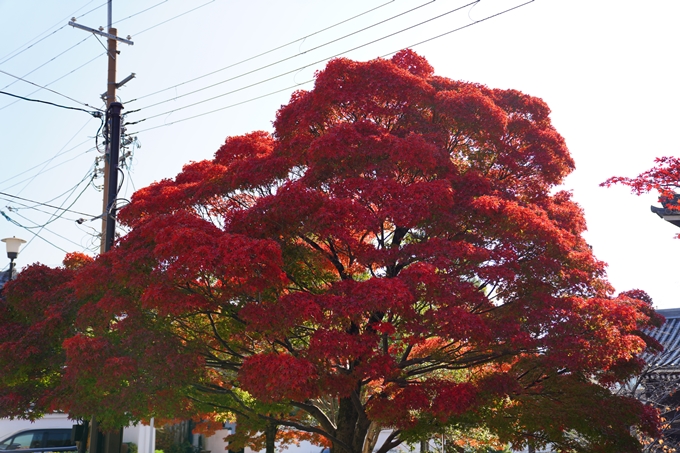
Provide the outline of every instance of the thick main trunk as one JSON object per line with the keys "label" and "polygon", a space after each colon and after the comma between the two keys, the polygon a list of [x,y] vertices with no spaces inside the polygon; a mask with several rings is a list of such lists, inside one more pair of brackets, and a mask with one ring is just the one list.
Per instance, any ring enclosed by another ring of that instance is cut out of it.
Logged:
{"label": "thick main trunk", "polygon": [[271,421],[267,423],[265,430],[265,449],[266,453],[275,453],[275,446],[276,436],[278,429],[278,425],[274,422]]}
{"label": "thick main trunk", "polygon": [[352,402],[352,398],[348,397],[339,399],[339,406],[337,418],[337,427],[335,436],[340,442],[334,442],[332,448],[333,453],[363,453],[363,449],[370,424],[362,408],[357,406]]}

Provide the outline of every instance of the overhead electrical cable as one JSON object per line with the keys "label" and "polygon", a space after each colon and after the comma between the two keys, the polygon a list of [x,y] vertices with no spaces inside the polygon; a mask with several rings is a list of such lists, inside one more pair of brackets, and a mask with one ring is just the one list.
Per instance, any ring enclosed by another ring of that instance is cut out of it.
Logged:
{"label": "overhead electrical cable", "polygon": [[[22,77],[26,77],[41,68],[52,62],[58,58],[81,44],[93,36],[91,35],[86,36],[86,37],[70,47],[43,63],[22,76]],[[18,80],[16,80],[8,84],[0,89],[5,89],[14,84],[18,82]],[[20,80],[22,80],[20,77],[13,76]]]}
{"label": "overhead electrical cable", "polygon": [[[474,1],[421,22],[363,44],[354,47],[289,71],[253,83],[246,86],[177,108],[162,113],[156,114],[130,124],[135,124],[150,119],[162,116],[207,102],[277,79],[300,71],[307,68],[370,45],[409,30],[428,23],[450,14],[461,10],[482,0],[474,0]],[[237,79],[271,66],[285,60],[290,59],[288,58],[278,62],[232,77],[223,81],[177,97],[181,97],[198,92],[211,87]],[[137,110],[142,110],[153,107],[176,98],[167,100],[143,107]]]}
{"label": "overhead electrical cable", "polygon": [[124,21],[144,13],[157,7],[163,4],[168,2],[170,0],[164,0],[151,6],[147,8],[124,18],[118,20],[114,22],[112,22],[112,25],[118,24]]}
{"label": "overhead electrical cable", "polygon": [[[437,0],[431,0],[418,6],[353,32],[319,45],[315,47],[260,67],[198,89],[184,94],[180,95],[139,108],[146,109],[200,92],[205,90],[243,77],[260,71],[293,59],[360,33],[410,13],[435,2]],[[479,1],[475,0],[473,2],[443,14],[430,20],[432,20],[459,10]],[[292,71],[293,73],[310,65]],[[140,98],[125,102],[128,104]],[[232,67],[240,63],[236,63],[228,67]],[[215,70],[213,73],[220,72]],[[289,72],[281,75],[287,75]],[[401,31],[409,30],[405,29]],[[325,61],[326,59],[319,61]]]}
{"label": "overhead electrical cable", "polygon": [[101,8],[107,5],[108,5],[109,1],[107,0],[95,7],[84,13],[79,16],[76,16],[76,19],[80,19]]}
{"label": "overhead electrical cable", "polygon": [[36,226],[30,226],[20,225],[16,222],[11,222],[16,225],[20,226],[26,230],[30,231],[31,229],[40,228],[77,246],[84,249],[85,247],[81,244],[77,243],[70,239],[43,226],[42,227],[34,221],[30,219],[15,211],[10,211],[14,214],[20,217],[29,222],[33,223]]}
{"label": "overhead electrical cable", "polygon": [[69,253],[67,251],[48,240],[43,237],[39,235],[39,232],[35,232],[28,228],[27,228],[7,215],[4,211],[0,210],[0,214],[8,221],[16,226],[24,229],[30,233],[34,235],[23,247],[23,251],[28,247],[35,237],[37,237],[52,246],[65,253]]}
{"label": "overhead electrical cable", "polygon": [[73,210],[69,208],[64,208],[59,206],[55,206],[50,204],[37,201],[3,192],[0,192],[0,196],[7,197],[24,201],[38,205],[67,212],[89,217],[97,217],[94,215],[77,211]]}
{"label": "overhead electrical cable", "polygon": [[[11,211],[21,211],[28,210],[33,211],[40,212],[44,214],[52,215],[53,212],[38,208],[42,205],[29,204],[28,202],[22,202],[15,199],[4,197],[0,195],[0,199],[12,204],[12,206],[6,206]],[[56,200],[71,192],[80,185],[84,181],[80,180],[75,186],[69,188],[65,191],[50,200],[45,202],[46,203]],[[76,219],[68,219],[74,221],[78,219]]]}
{"label": "overhead electrical cable", "polygon": [[[53,35],[67,26],[66,21],[70,19],[76,15],[76,13],[95,0],[90,0],[90,1],[75,11],[59,21],[57,23],[7,54],[1,57],[0,58],[0,65],[4,64],[22,53],[28,50],[39,43]],[[83,14],[78,17],[83,17],[108,3],[105,2],[99,6]],[[61,25],[60,27],[50,33],[50,30]],[[49,33],[44,37],[45,33]],[[32,42],[37,39],[39,41]]]}
{"label": "overhead electrical cable", "polygon": [[[7,209],[11,212],[16,212],[26,210],[28,210],[50,215],[54,214],[49,211],[39,208],[34,205],[30,205],[19,201],[7,198],[0,196],[0,200],[2,200],[11,203],[11,205],[6,205]],[[61,218],[72,221],[77,221],[78,219],[71,218],[67,218],[63,216]],[[74,188],[69,188],[68,191],[70,191]]]}
{"label": "overhead electrical cable", "polygon": [[183,16],[206,6],[211,3],[215,2],[215,0],[210,0],[209,2],[205,3],[171,18],[152,26],[147,28],[132,35],[133,36],[138,36],[157,27]]}
{"label": "overhead electrical cable", "polygon": [[80,111],[87,113],[95,117],[101,117],[102,113],[99,111],[91,111],[76,107],[65,106],[47,101],[37,99],[33,99],[3,91],[0,90],[0,94],[6,95],[26,101],[40,103],[65,109]]}
{"label": "overhead electrical cable", "polygon": [[317,31],[284,44],[269,50],[229,65],[224,67],[202,75],[180,83],[142,96],[136,98],[131,101],[127,101],[127,103],[143,99],[181,86],[204,78],[234,67],[253,60],[276,51],[303,40],[331,29],[367,14],[394,2],[396,0],[391,0],[387,2],[344,20]]}
{"label": "overhead electrical cable", "polygon": [[[74,140],[76,136],[78,136],[83,129],[90,123],[91,119],[88,119],[70,139],[63,145],[61,149],[56,152],[53,157],[45,162],[42,169],[35,174],[24,186],[24,187],[15,194],[18,195],[29,186],[56,157],[58,157],[61,152]],[[103,123],[105,119],[101,118],[101,122]],[[49,200],[49,202],[53,200]]]}
{"label": "overhead electrical cable", "polygon": [[[202,113],[189,117],[183,118],[169,123],[138,130],[127,135],[132,135],[163,127],[169,126],[175,124],[227,109],[250,102],[309,83],[313,82],[314,78],[300,83],[293,86],[278,90],[237,103],[227,106]],[[477,20],[472,23],[453,29],[449,31],[419,42],[402,48],[411,48],[440,38],[470,27],[476,24],[512,11],[535,1],[531,0],[526,2]],[[346,51],[349,52],[381,40],[386,38],[384,37]],[[145,118],[141,120],[131,123],[125,123],[128,125],[136,124],[151,118],[159,116],[163,114]],[[182,107],[163,113],[167,114],[187,107]],[[396,53],[392,52],[382,56],[384,57]],[[480,0],[471,3],[476,3]]]}
{"label": "overhead electrical cable", "polygon": [[93,171],[91,169],[82,180],[75,186],[71,189],[68,197],[64,200],[59,208],[56,208],[59,212],[50,213],[51,215],[49,220],[41,225],[41,228],[57,220],[63,216],[80,198],[82,196],[89,186],[89,181],[79,193],[73,201],[69,204],[67,208],[63,208],[63,205],[67,202],[70,197],[82,183],[88,180],[93,180],[95,176]]}
{"label": "overhead electrical cable", "polygon": [[[81,155],[77,155],[69,159],[61,162],[41,171],[41,174],[55,169],[74,160],[79,158]],[[27,181],[33,177],[28,177],[15,183],[9,186],[3,187],[3,191],[14,187]],[[93,147],[84,152],[94,151],[97,148]],[[88,141],[92,139],[90,138]]]}
{"label": "overhead electrical cable", "polygon": [[[203,116],[213,113],[231,108],[251,102],[260,99],[282,92],[287,91],[302,85],[313,82],[314,78],[307,81],[275,91],[253,98],[240,102],[223,107],[196,115],[160,125],[139,130],[128,134],[131,135],[167,126]],[[136,124],[149,118],[146,119],[131,123],[125,123],[128,125]]]}
{"label": "overhead electrical cable", "polygon": [[46,87],[47,86],[42,86],[35,83],[27,80],[21,77],[16,76],[1,69],[0,68],[0,72],[9,76],[17,79],[34,86],[41,88],[70,100],[76,103],[99,111],[103,113],[103,111],[88,104],[79,101],[61,93]]}
{"label": "overhead electrical cable", "polygon": [[[524,6],[528,4],[532,3],[536,0],[530,0],[523,3],[497,13],[483,18],[475,21],[471,23],[446,32],[408,46],[410,48],[435,40],[453,33],[470,27],[477,24],[485,21],[492,18],[496,17]],[[383,58],[387,56],[392,55],[398,51],[394,51],[387,54],[380,56]]]}
{"label": "overhead electrical cable", "polygon": [[[1,65],[11,60],[15,57],[28,50],[37,44],[48,38],[53,35],[67,26],[67,24],[64,24],[59,28],[53,31],[53,32],[27,47],[19,52],[16,53],[8,58],[4,60],[0,61],[0,65]],[[11,55],[11,52],[10,54],[7,55]]]}
{"label": "overhead electrical cable", "polygon": [[[28,169],[16,174],[11,177],[4,180],[0,181],[0,184],[10,181],[42,165],[46,162],[53,160],[54,158],[67,153],[76,149],[82,145],[86,143],[90,142],[91,138],[89,138],[84,141],[76,145],[69,149],[64,151],[49,159],[41,162]],[[95,148],[91,148],[91,150]]]}
{"label": "overhead electrical cable", "polygon": [[[46,87],[51,85],[64,78],[72,74],[82,68],[91,63],[100,57],[106,54],[105,52],[98,55],[79,66],[75,68],[67,73],[57,78],[33,91],[27,94],[28,96],[32,95],[40,91]],[[2,110],[15,104],[20,101],[17,100],[5,105],[0,108]],[[99,110],[103,112],[100,108]]]}

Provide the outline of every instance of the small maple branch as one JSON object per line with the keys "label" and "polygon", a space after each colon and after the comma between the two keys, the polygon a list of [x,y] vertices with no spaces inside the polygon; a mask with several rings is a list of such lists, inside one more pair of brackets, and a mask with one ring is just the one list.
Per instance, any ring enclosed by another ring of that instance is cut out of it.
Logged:
{"label": "small maple branch", "polygon": [[205,352],[201,354],[204,356],[206,365],[212,368],[217,368],[225,370],[237,371],[240,369],[241,363],[222,359],[208,352]]}
{"label": "small maple branch", "polygon": [[341,445],[350,452],[351,448],[349,445],[330,433],[325,431],[322,429],[311,426],[306,425],[288,420],[280,419],[262,414],[257,414],[258,417],[262,419],[274,422],[280,425],[295,428],[299,430],[318,434],[330,440],[332,443]]}
{"label": "small maple branch", "polygon": [[306,412],[316,420],[327,432],[331,433],[335,433],[336,428],[326,414],[313,404],[309,403],[304,403],[296,401],[291,401],[290,404],[294,407],[296,407]]}
{"label": "small maple branch", "polygon": [[325,242],[329,247],[329,249],[332,254],[330,258],[335,267],[337,268],[340,275],[343,280],[344,280],[350,277],[345,273],[345,268],[340,259],[337,251],[332,240],[333,239],[329,239]]}
{"label": "small maple branch", "polygon": [[402,368],[406,366],[405,364],[413,348],[413,344],[408,344],[404,351],[404,352],[401,359],[399,363],[399,367]]}
{"label": "small maple branch", "polygon": [[297,351],[293,346],[288,338],[284,338],[283,340],[279,339],[274,340],[273,344],[277,344],[281,346],[288,351],[294,356],[297,356]]}
{"label": "small maple branch", "polygon": [[395,428],[388,436],[381,446],[375,453],[385,453],[401,444],[403,442],[397,437],[400,435],[401,431]]}
{"label": "small maple branch", "polygon": [[[237,409],[232,406],[227,406],[215,403],[207,402],[191,396],[187,396],[188,399],[211,407],[222,409],[235,413],[249,419],[251,417],[245,412],[241,411]],[[241,401],[231,392],[235,399],[238,404],[243,407],[249,412],[253,415],[253,411],[249,408]]]}
{"label": "small maple branch", "polygon": [[201,392],[206,393],[210,393],[225,394],[229,393],[229,390],[223,387],[219,386],[215,384],[195,384],[192,386]]}
{"label": "small maple branch", "polygon": [[213,334],[218,341],[222,344],[224,348],[232,354],[242,359],[245,357],[233,350],[227,342],[222,338],[217,329],[212,313],[206,313],[210,323]]}
{"label": "small maple branch", "polygon": [[381,223],[380,228],[380,233],[376,234],[376,238],[380,247],[384,249],[385,247],[385,234],[384,223]]}
{"label": "small maple branch", "polygon": [[323,249],[319,244],[305,236],[298,236],[313,248],[318,251],[324,254],[331,262],[338,271],[341,279],[345,280],[350,277],[345,273],[345,269],[344,267],[335,253],[332,254]]}
{"label": "small maple branch", "polygon": [[510,355],[510,352],[500,352],[502,353],[490,354],[479,354],[464,360],[460,358],[457,363],[436,361],[431,357],[408,360],[405,365],[399,364],[399,367],[403,369],[409,366],[419,365],[432,362],[428,365],[406,371],[406,376],[415,376],[440,370],[457,370],[475,367],[498,359],[506,355]]}

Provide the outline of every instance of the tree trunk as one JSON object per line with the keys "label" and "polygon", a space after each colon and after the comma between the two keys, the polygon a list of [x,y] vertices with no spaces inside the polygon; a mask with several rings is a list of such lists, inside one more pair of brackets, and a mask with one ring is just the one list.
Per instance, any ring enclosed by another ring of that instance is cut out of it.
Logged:
{"label": "tree trunk", "polygon": [[371,453],[376,445],[380,431],[380,426],[375,423],[371,423],[365,438],[364,444],[363,448],[362,453]]}
{"label": "tree trunk", "polygon": [[332,453],[364,453],[364,449],[367,441],[367,437],[371,423],[366,416],[363,407],[358,403],[353,403],[353,396],[355,401],[359,401],[360,385],[352,396],[338,399],[338,408],[336,422],[337,427],[334,434],[338,441],[333,443],[332,448]]}
{"label": "tree trunk", "polygon": [[271,421],[267,423],[265,430],[265,449],[266,453],[275,453],[275,447],[276,435],[278,430],[278,426],[275,422]]}

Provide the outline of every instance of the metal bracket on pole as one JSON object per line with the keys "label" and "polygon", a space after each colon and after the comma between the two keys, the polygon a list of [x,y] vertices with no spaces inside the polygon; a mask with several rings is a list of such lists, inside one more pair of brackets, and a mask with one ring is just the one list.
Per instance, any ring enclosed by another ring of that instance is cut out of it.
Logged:
{"label": "metal bracket on pole", "polygon": [[109,39],[113,39],[117,41],[125,43],[129,45],[134,45],[133,41],[119,37],[115,35],[108,33],[95,29],[78,24],[72,21],[69,21],[68,24],[74,27],[105,37]]}

